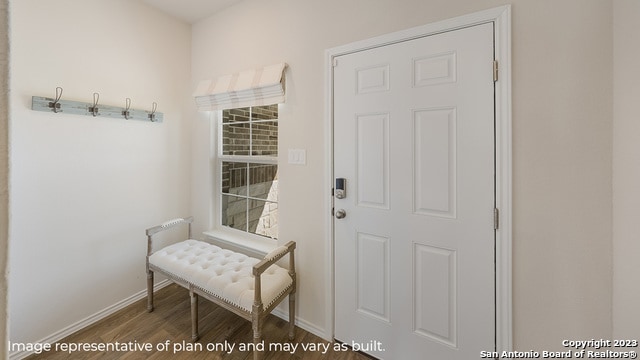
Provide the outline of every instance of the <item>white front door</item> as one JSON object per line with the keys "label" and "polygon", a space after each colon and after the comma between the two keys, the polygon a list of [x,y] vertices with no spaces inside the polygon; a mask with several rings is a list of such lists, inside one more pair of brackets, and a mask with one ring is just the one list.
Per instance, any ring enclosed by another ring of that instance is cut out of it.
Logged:
{"label": "white front door", "polygon": [[382,359],[475,359],[483,351],[493,351],[495,347],[495,327],[494,132],[493,23],[470,27],[375,48],[337,57],[334,69],[334,175],[346,180],[345,198],[335,198],[335,339]]}

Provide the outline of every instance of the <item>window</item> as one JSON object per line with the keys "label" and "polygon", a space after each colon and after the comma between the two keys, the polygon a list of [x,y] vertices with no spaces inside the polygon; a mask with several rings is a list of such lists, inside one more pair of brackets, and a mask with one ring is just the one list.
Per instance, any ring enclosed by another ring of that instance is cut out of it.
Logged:
{"label": "window", "polygon": [[277,163],[278,147],[278,104],[271,105],[223,110],[220,124],[218,161],[220,178],[220,224],[225,227],[274,239],[278,238],[278,167]]}

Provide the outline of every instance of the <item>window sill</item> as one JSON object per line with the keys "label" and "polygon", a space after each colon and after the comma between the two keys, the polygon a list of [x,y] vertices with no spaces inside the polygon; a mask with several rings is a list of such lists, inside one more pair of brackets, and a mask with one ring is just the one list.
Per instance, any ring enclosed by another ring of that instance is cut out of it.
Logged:
{"label": "window sill", "polygon": [[277,241],[265,238],[263,239],[233,234],[225,231],[217,230],[210,230],[203,233],[209,241],[220,244],[221,247],[247,254],[249,256],[261,258],[278,246]]}

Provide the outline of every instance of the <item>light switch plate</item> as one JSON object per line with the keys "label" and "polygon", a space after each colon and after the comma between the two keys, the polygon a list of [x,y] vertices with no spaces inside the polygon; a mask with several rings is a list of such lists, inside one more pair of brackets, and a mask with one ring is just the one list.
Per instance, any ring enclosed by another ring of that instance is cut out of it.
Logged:
{"label": "light switch plate", "polygon": [[306,165],[306,150],[304,149],[289,149],[288,152],[288,162],[289,164],[300,165]]}

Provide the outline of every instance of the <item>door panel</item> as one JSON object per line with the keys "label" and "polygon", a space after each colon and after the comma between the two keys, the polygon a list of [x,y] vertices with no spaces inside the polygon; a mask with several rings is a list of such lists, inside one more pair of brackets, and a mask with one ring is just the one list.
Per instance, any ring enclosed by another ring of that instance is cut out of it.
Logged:
{"label": "door panel", "polygon": [[388,151],[389,137],[389,114],[369,114],[357,115],[356,126],[356,149],[357,153],[356,158],[356,164],[357,172],[356,176],[357,200],[358,206],[363,207],[369,207],[383,209],[388,209],[389,181],[388,167],[389,155]]}
{"label": "door panel", "polygon": [[389,277],[389,258],[388,253],[389,239],[382,237],[369,234],[357,233],[357,295],[358,311],[383,321],[389,322],[389,300],[390,298],[388,281]]}
{"label": "door panel", "polygon": [[414,167],[415,171],[414,190],[415,197],[414,201],[415,207],[414,212],[418,214],[454,218],[456,214],[456,143],[457,133],[455,108],[419,110],[414,112]]}
{"label": "door panel", "polygon": [[456,348],[457,322],[457,276],[456,251],[419,244],[414,244],[414,287],[415,291],[414,328],[415,333]]}
{"label": "door panel", "polygon": [[488,23],[463,29],[415,39],[337,57],[334,75],[334,175],[346,179],[346,197],[334,200],[335,210],[343,209],[347,216],[335,220],[335,337],[346,344],[380,342],[384,351],[371,351],[372,355],[384,359],[475,359],[481,350],[494,350],[495,307],[493,210],[494,206],[494,131],[493,24]]}

